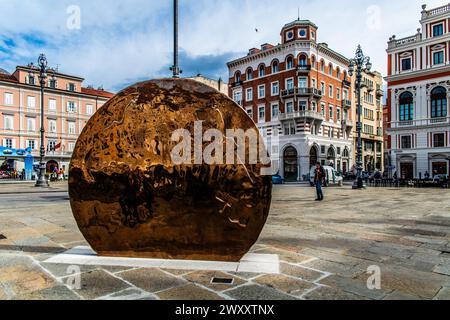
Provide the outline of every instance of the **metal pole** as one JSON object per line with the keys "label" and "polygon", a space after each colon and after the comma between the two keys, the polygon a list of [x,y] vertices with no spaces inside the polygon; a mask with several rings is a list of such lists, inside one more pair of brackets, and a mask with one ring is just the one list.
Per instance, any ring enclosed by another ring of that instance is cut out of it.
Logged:
{"label": "metal pole", "polygon": [[178,43],[178,0],[174,0],[174,63],[172,68],[173,74],[173,78],[179,78],[180,72],[179,66]]}
{"label": "metal pole", "polygon": [[[35,186],[37,187],[48,188],[49,186],[48,182],[45,176],[46,170],[46,165],[44,161],[45,154],[44,139],[45,132],[44,123],[44,91],[46,75],[46,67],[43,62],[39,65],[40,71],[39,77],[41,90],[40,109],[41,114],[40,115],[41,124],[40,135],[40,159],[39,176]],[[41,58],[46,59],[42,55],[39,60],[40,61],[44,61]]]}

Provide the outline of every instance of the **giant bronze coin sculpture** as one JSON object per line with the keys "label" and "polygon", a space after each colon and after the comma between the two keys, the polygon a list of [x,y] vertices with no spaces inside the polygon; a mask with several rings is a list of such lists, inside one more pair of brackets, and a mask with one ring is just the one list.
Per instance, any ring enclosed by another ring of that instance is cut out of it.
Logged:
{"label": "giant bronze coin sculpture", "polygon": [[[227,129],[257,130],[255,124],[241,108],[223,94],[192,80],[166,79],[139,83],[120,92],[101,108],[89,121],[78,139],[71,163],[69,187],[72,210],[79,227],[88,242],[99,255],[108,256],[229,261],[239,261],[257,240],[267,219],[270,206],[272,185],[271,176],[261,176],[262,162],[249,164],[251,143],[244,144],[246,160],[240,159],[236,140],[226,138]],[[217,159],[223,158],[223,163],[206,163],[198,147],[206,152],[213,142],[224,150],[216,149],[210,154]],[[215,136],[207,141],[203,135],[210,128],[226,137],[221,140]],[[227,149],[236,159],[235,163],[226,162]],[[176,164],[173,159],[174,149],[179,156]],[[176,131],[190,135],[183,139],[181,134],[173,135]]]}

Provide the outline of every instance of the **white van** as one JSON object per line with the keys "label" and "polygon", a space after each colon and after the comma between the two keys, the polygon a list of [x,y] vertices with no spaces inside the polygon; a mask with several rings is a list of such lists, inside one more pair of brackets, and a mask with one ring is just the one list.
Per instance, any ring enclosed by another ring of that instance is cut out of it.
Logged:
{"label": "white van", "polygon": [[[323,166],[323,168],[325,172],[325,186],[335,185],[342,186],[343,186],[343,176],[332,167],[328,166]],[[314,186],[314,179],[316,167],[317,166],[313,166],[310,171],[310,182],[311,186]]]}

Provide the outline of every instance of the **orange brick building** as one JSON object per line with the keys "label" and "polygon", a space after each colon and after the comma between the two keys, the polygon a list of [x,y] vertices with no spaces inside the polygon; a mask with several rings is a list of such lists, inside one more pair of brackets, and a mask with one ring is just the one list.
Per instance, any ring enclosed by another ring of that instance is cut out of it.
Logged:
{"label": "orange brick building", "polygon": [[281,31],[281,44],[274,46],[270,44],[263,44],[260,49],[256,48],[250,49],[248,55],[228,63],[229,73],[229,94],[253,118],[265,140],[275,166],[280,174],[287,181],[300,181],[308,178],[311,166],[318,161],[325,165],[331,165],[337,170],[343,172],[349,171],[353,167],[352,120],[352,81],[347,74],[349,60],[333,50],[325,43],[317,43],[318,27],[309,20],[297,20],[285,25]]}

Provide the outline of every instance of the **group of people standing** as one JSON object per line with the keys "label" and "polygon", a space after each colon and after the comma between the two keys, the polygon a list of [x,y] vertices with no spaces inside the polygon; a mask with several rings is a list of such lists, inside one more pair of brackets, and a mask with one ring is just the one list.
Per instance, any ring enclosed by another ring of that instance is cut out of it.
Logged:
{"label": "group of people standing", "polygon": [[50,180],[53,181],[59,181],[66,180],[65,173],[65,172],[63,168],[60,169],[56,167],[53,170],[53,171],[50,176]]}

